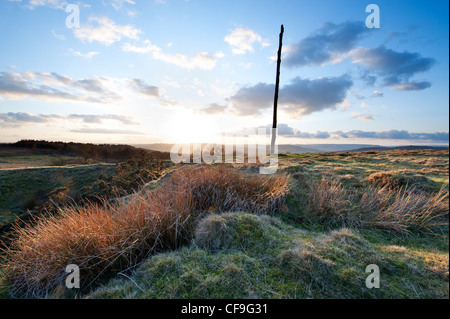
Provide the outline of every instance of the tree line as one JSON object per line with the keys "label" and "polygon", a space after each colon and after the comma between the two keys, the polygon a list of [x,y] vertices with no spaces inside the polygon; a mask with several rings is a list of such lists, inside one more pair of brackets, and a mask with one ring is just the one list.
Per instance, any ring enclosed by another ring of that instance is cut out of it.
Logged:
{"label": "tree line", "polygon": [[170,159],[170,153],[144,149],[131,146],[132,145],[112,144],[101,144],[83,143],[39,140],[21,140],[17,142],[9,145],[16,147],[26,148],[38,152],[70,156],[82,156],[86,163],[89,159],[96,160],[101,160],[107,162],[113,161],[116,162],[125,160],[132,157],[142,157],[165,160],[166,159]]}

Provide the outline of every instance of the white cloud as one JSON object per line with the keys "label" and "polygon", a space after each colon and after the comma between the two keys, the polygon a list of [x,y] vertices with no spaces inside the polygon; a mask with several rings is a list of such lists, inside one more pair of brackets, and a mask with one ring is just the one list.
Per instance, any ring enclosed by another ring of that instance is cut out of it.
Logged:
{"label": "white cloud", "polygon": [[337,108],[341,110],[342,111],[344,111],[348,109],[351,104],[350,100],[346,99],[344,99],[344,101],[340,103],[336,104]]}
{"label": "white cloud", "polygon": [[82,53],[71,48],[70,47],[69,51],[73,56],[82,57],[86,59],[90,59],[96,55],[97,55],[101,52],[96,51],[92,51],[87,53]]}
{"label": "white cloud", "polygon": [[131,130],[113,129],[99,128],[95,128],[83,127],[85,128],[71,130],[70,132],[74,133],[93,134],[110,134],[135,135],[144,135],[144,133],[142,132]]}
{"label": "white cloud", "polygon": [[271,45],[267,41],[263,41],[260,35],[256,33],[251,29],[247,27],[242,27],[234,30],[228,35],[224,38],[225,42],[231,45],[233,54],[244,54],[248,52],[253,52],[254,50],[253,46],[255,42],[260,44],[262,48]]}
{"label": "white cloud", "polygon": [[374,91],[372,96],[375,97],[382,97],[384,96],[383,92],[376,90]]}
{"label": "white cloud", "polygon": [[222,52],[220,51],[216,53],[213,55],[217,58],[221,58],[225,57],[225,54]]}
{"label": "white cloud", "polygon": [[95,22],[99,25],[95,27],[89,24],[81,26],[82,27],[78,29],[74,29],[74,34],[77,39],[84,41],[91,42],[96,41],[101,43],[105,45],[110,45],[125,38],[139,40],[139,35],[143,31],[137,29],[130,25],[117,25],[110,19],[106,17],[90,17],[88,22]]}
{"label": "white cloud", "polygon": [[51,32],[53,36],[57,39],[62,40],[66,40],[65,36],[60,34],[57,34],[55,30],[52,30]]}
{"label": "white cloud", "polygon": [[134,6],[135,2],[131,0],[112,0],[112,1],[111,5],[117,10],[121,9],[125,3],[132,4],[133,4]]}
{"label": "white cloud", "polygon": [[243,67],[241,68],[249,69],[251,68],[253,64],[250,62],[246,63],[240,63],[239,66]]}
{"label": "white cloud", "polygon": [[4,98],[12,100],[18,100],[30,98],[37,99],[43,99],[46,101],[76,101],[96,103],[110,103],[122,100],[130,95],[130,93],[137,93],[156,98],[162,98],[163,91],[161,88],[147,84],[144,80],[139,79],[135,79],[108,77],[107,76],[76,79],[53,72],[52,73],[42,72],[26,72],[22,73],[10,72],[0,72],[0,98]]}
{"label": "white cloud", "polygon": [[140,15],[140,12],[139,12],[135,10],[128,10],[127,13],[128,16],[132,18],[136,17],[136,16]]}
{"label": "white cloud", "polygon": [[368,112],[364,113],[352,112],[353,118],[355,118],[361,121],[374,121],[374,117],[369,113]]}
{"label": "white cloud", "polygon": [[225,105],[220,105],[216,103],[211,103],[208,107],[201,109],[200,112],[203,113],[211,115],[218,114],[222,114],[227,108],[227,106]]}
{"label": "white cloud", "polygon": [[9,99],[18,100],[16,99],[35,98],[44,99],[48,101],[53,100],[62,100],[83,101],[97,103],[114,100],[120,98],[109,87],[107,78],[101,78],[73,79],[69,77],[55,73],[35,72],[14,73],[10,72],[0,72],[0,95]]}
{"label": "white cloud", "polygon": [[179,83],[168,76],[166,76],[164,77],[168,80],[163,80],[160,82],[167,86],[169,86],[175,88],[179,88],[182,86]]}
{"label": "white cloud", "polygon": [[149,40],[142,41],[146,46],[136,46],[129,43],[125,43],[122,48],[126,52],[132,52],[144,54],[151,53],[154,59],[163,61],[167,63],[176,65],[184,68],[191,69],[199,68],[200,69],[210,70],[214,68],[216,64],[218,58],[222,57],[223,53],[219,52],[215,54],[211,54],[207,52],[202,52],[198,53],[192,57],[187,56],[179,53],[175,54],[165,53],[161,48],[157,46],[152,44]]}
{"label": "white cloud", "polygon": [[129,43],[125,43],[122,47],[123,51],[128,52],[140,53],[141,54],[150,53],[154,51],[161,50],[158,46],[154,45],[153,46],[149,40],[146,40],[142,43],[146,46],[136,46]]}
{"label": "white cloud", "polygon": [[109,121],[114,121],[124,125],[140,125],[134,119],[128,116],[113,114],[91,115],[93,114],[72,114],[68,115],[48,114],[34,114],[19,112],[10,112],[8,113],[0,113],[0,123],[13,125],[17,127],[23,126],[32,123],[50,123],[59,121],[74,122],[80,122],[90,124],[104,124]]}
{"label": "white cloud", "polygon": [[162,90],[158,87],[151,85],[146,84],[143,80],[139,79],[135,79],[131,81],[131,85],[140,93],[148,96],[155,97],[161,97],[162,93]]}
{"label": "white cloud", "polygon": [[[61,0],[29,0],[27,4],[25,6],[30,9],[33,9],[40,6],[44,6],[56,9],[65,9],[65,8],[68,3],[67,1]],[[8,1],[15,2],[22,2],[22,0],[10,0]]]}

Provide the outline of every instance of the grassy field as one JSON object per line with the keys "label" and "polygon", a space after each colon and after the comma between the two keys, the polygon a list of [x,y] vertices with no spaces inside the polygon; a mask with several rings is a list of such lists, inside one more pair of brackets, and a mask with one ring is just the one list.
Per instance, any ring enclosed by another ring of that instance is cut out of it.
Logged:
{"label": "grassy field", "polygon": [[65,156],[45,155],[24,154],[20,155],[8,155],[0,153],[0,170],[7,170],[20,169],[35,168],[48,167],[59,166],[76,165],[85,164],[83,159],[80,157]]}
{"label": "grassy field", "polygon": [[[60,218],[44,221],[37,228],[22,232],[16,246],[21,252],[8,252],[16,264],[4,263],[3,271],[19,270],[25,274],[37,271],[33,266],[41,262],[40,274],[47,273],[47,288],[39,288],[34,282],[12,281],[13,275],[4,275],[3,297],[15,290],[17,298],[25,288],[53,298],[266,298],[449,298],[449,255],[448,208],[449,151],[414,150],[410,151],[354,152],[281,155],[278,175],[268,180],[252,172],[255,166],[239,166],[239,170],[224,170],[216,166],[206,169],[184,166],[156,184],[148,192],[131,197],[115,206],[66,210]],[[64,169],[64,177],[56,168],[39,170],[42,176],[33,180],[30,173],[22,175],[19,171],[0,171],[0,182],[0,188],[8,184],[11,189],[14,180],[28,181],[40,189],[72,185],[75,189],[95,176],[95,167]],[[106,269],[107,274],[83,291],[70,291],[58,284],[64,277],[55,265],[27,250],[31,243],[37,240],[51,248],[51,254],[64,262],[77,260],[78,255],[92,258],[79,260],[85,266],[84,274],[96,277]],[[366,288],[366,268],[371,263],[380,268],[380,289]],[[0,208],[8,213],[15,201],[2,191]],[[84,231],[64,231],[78,227]]]}
{"label": "grassy field", "polygon": [[[0,225],[11,221],[15,219],[17,215],[23,214],[28,208],[32,208],[33,203],[39,200],[39,197],[44,197],[56,191],[63,191],[68,196],[76,197],[81,191],[84,186],[88,186],[93,184],[101,174],[111,174],[114,170],[114,165],[96,164],[98,165],[80,166],[72,166],[37,168],[28,168],[0,170]],[[36,159],[32,160],[36,166]]]}
{"label": "grassy field", "polygon": [[[213,248],[204,242],[205,238],[198,236],[191,245],[178,250],[153,256],[140,266],[130,279],[126,278],[115,279],[87,296],[92,298],[352,298],[448,298],[448,247],[443,240],[433,244],[429,239],[417,238],[410,240],[393,239],[388,236],[343,228],[321,232],[310,231],[282,222],[277,217],[259,216],[242,213],[232,213],[220,216],[212,216],[203,221],[204,231],[211,231],[215,224],[219,224],[233,235],[228,239],[219,240]],[[380,266],[380,289],[368,289],[364,283],[368,274],[364,271],[369,263]],[[206,236],[218,236],[208,232]]]}

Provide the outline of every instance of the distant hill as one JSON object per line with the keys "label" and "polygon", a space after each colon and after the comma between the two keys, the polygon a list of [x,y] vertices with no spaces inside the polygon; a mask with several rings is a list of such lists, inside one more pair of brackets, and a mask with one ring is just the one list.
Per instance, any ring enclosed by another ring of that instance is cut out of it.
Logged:
{"label": "distant hill", "polygon": [[321,150],[304,145],[293,145],[285,144],[283,145],[278,145],[278,152],[281,154],[289,154],[287,153],[294,154],[313,153],[323,152]]}
{"label": "distant hill", "polygon": [[162,152],[170,152],[172,147],[175,144],[163,143],[156,143],[152,144],[133,144],[134,148],[135,147],[152,150]]}
{"label": "distant hill", "polygon": [[6,143],[0,144],[0,154],[7,155],[32,154],[64,155],[69,156],[82,156],[86,161],[89,159],[94,159],[107,161],[122,161],[130,157],[135,157],[148,156],[155,159],[169,159],[171,155],[167,152],[164,152],[135,147],[130,145],[108,144],[102,144],[80,143],[69,142],[69,143],[57,141],[57,142],[41,140],[22,140],[15,143]]}
{"label": "distant hill", "polygon": [[334,152],[347,151],[351,151],[357,149],[368,147],[379,147],[379,145],[367,144],[309,144],[305,145],[300,145],[303,146],[313,148],[318,150],[321,152]]}
{"label": "distant hill", "polygon": [[419,146],[412,145],[408,146],[401,146],[389,147],[377,146],[361,148],[353,150],[355,152],[374,151],[378,151],[399,150],[447,150],[450,148],[447,146]]}
{"label": "distant hill", "polygon": [[379,145],[357,144],[284,144],[278,146],[280,153],[307,153],[328,152],[332,152],[351,151],[357,149],[368,147],[379,147]]}
{"label": "distant hill", "polygon": [[[282,154],[291,153],[313,153],[322,152],[322,150],[320,150],[306,146],[294,145],[279,145],[278,148],[278,152]],[[166,152],[170,152],[172,147],[175,144],[154,143],[156,144],[138,144],[134,145],[134,146],[155,151]],[[207,144],[202,144],[203,146]]]}
{"label": "distant hill", "polygon": [[[328,152],[351,151],[351,150],[363,148],[368,147],[379,147],[378,145],[358,144],[279,144],[278,147],[278,152],[281,154],[288,154],[286,153],[296,154],[311,153]],[[170,152],[171,148],[174,144],[158,143],[152,144],[137,144],[133,146],[163,152]]]}
{"label": "distant hill", "polygon": [[[310,153],[329,152],[362,151],[400,150],[436,149],[442,149],[444,150],[450,148],[447,146],[428,146],[424,145],[420,146],[401,146],[387,147],[378,145],[362,144],[282,144],[278,146],[278,152],[281,154],[297,154]],[[173,144],[159,143],[152,144],[139,144],[134,146],[155,151],[164,152],[170,152]]]}

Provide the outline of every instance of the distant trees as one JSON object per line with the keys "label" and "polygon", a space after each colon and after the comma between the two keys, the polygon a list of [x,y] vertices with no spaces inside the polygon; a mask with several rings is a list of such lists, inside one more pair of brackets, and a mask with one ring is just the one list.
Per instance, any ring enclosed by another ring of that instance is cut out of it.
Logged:
{"label": "distant trees", "polygon": [[86,164],[89,159],[96,160],[102,160],[106,162],[110,161],[121,162],[131,157],[141,157],[144,155],[151,158],[164,160],[166,159],[170,159],[170,154],[167,152],[162,152],[138,148],[128,145],[104,144],[80,143],[69,142],[69,143],[59,141],[53,142],[42,140],[21,140],[11,145],[17,147],[21,147],[31,149],[37,152],[54,153],[59,155],[76,156],[81,156]]}

